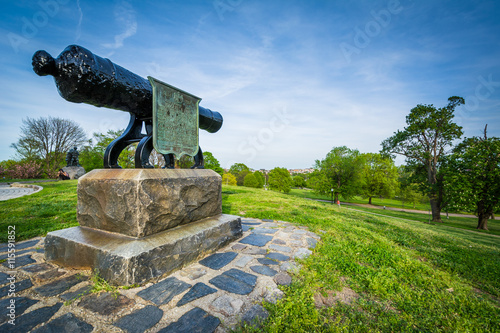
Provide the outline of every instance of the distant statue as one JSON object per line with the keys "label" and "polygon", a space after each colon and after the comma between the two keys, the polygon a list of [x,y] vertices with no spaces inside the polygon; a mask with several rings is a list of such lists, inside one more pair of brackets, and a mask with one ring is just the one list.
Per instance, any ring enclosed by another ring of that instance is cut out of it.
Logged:
{"label": "distant statue", "polygon": [[68,152],[66,158],[67,166],[69,167],[73,166],[78,167],[80,166],[78,156],[79,156],[79,152],[77,151],[77,147],[75,146],[74,148],[69,151]]}

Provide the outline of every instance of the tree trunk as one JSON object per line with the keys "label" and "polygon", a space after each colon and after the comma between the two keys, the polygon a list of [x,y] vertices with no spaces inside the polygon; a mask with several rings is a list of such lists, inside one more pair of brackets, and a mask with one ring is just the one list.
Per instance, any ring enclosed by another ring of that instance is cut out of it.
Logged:
{"label": "tree trunk", "polygon": [[486,230],[488,230],[487,225],[488,218],[490,217],[493,211],[491,208],[491,210],[486,208],[485,207],[482,201],[481,201],[477,203],[477,208],[478,224],[477,229]]}
{"label": "tree trunk", "polygon": [[369,197],[369,203],[371,206],[372,202],[372,197]]}
{"label": "tree trunk", "polygon": [[437,171],[434,163],[434,166],[430,160],[427,166],[428,176],[428,181],[430,186],[429,193],[430,204],[432,213],[432,222],[443,223],[440,216],[441,208],[439,195],[439,191],[436,187],[437,180],[436,175],[437,177]]}
{"label": "tree trunk", "polygon": [[478,219],[478,224],[477,229],[486,230],[488,230],[487,224],[488,220],[488,215],[486,214],[479,214]]}
{"label": "tree trunk", "polygon": [[431,198],[430,201],[431,208],[432,214],[432,222],[442,223],[441,216],[440,217],[441,209],[439,203],[438,205],[438,200]]}

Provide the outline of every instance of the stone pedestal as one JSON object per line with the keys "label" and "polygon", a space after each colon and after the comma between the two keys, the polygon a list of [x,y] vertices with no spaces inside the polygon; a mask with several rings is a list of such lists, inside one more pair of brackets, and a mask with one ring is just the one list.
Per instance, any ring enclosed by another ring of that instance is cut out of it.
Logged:
{"label": "stone pedestal", "polygon": [[71,180],[72,179],[78,179],[84,175],[85,175],[86,172],[84,168],[80,166],[67,166],[62,168],[65,172],[67,172]]}
{"label": "stone pedestal", "polygon": [[45,253],[47,260],[71,267],[98,269],[101,277],[114,284],[125,285],[143,282],[155,277],[172,272],[224,246],[242,235],[241,222],[240,217],[221,214],[221,177],[211,170],[129,169],[106,169],[91,171],[79,180],[77,218],[81,226],[48,233],[45,242]]}

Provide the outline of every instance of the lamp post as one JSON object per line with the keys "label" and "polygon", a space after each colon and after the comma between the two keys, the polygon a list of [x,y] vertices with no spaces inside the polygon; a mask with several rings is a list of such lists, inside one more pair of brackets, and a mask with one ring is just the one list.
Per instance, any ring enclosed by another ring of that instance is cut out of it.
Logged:
{"label": "lamp post", "polygon": [[331,202],[333,206],[333,196],[334,190],[332,187],[331,192],[331,198],[332,196]]}

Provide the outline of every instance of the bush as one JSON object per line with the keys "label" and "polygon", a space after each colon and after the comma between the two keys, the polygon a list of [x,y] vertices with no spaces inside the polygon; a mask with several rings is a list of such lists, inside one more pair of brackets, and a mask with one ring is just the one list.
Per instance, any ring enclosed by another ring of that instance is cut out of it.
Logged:
{"label": "bush", "polygon": [[247,187],[260,188],[259,182],[256,177],[253,173],[248,173],[244,178],[244,186]]}
{"label": "bush", "polygon": [[8,176],[13,179],[28,179],[41,178],[43,171],[41,164],[37,162],[33,161],[28,161],[24,162],[21,162],[12,166],[7,171]]}
{"label": "bush", "polygon": [[226,185],[237,185],[237,181],[236,177],[232,174],[231,173],[227,173],[223,175],[222,179],[222,183]]}
{"label": "bush", "polygon": [[272,190],[282,191],[286,193],[290,192],[293,182],[292,178],[290,174],[286,168],[281,168],[277,167],[270,171],[269,176],[269,185]]}

